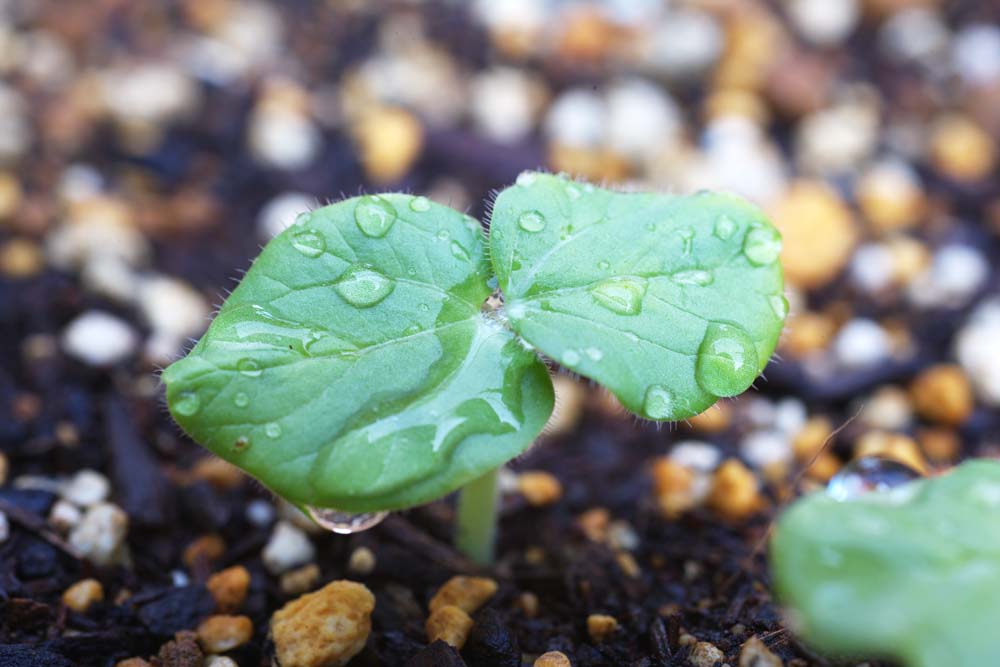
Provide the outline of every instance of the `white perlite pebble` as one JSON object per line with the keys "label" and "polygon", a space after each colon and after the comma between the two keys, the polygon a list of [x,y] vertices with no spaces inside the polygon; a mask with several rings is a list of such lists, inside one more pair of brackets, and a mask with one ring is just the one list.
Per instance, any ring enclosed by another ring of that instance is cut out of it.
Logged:
{"label": "white perlite pebble", "polygon": [[878,323],[868,319],[856,318],[846,323],[837,334],[833,344],[834,354],[841,365],[851,368],[855,368],[873,365],[889,357],[891,350],[891,342],[887,333]]}
{"label": "white perlite pebble", "polygon": [[880,118],[878,108],[873,102],[873,96],[861,94],[855,99],[820,110],[803,118],[796,130],[795,143],[797,158],[806,170],[820,173],[831,172],[853,171],[871,154],[877,143]]}
{"label": "white perlite pebble", "polygon": [[201,334],[207,326],[210,310],[206,299],[190,285],[180,280],[166,276],[155,275],[143,280],[140,287],[140,308],[148,323],[159,333],[183,339]]}
{"label": "white perlite pebble", "polygon": [[63,499],[81,507],[88,507],[106,499],[110,492],[110,483],[104,475],[92,470],[81,470],[62,486],[60,494]]}
{"label": "white perlite pebble", "polygon": [[712,472],[718,465],[722,455],[716,446],[704,442],[695,440],[687,440],[676,443],[670,452],[669,458],[676,463],[685,467],[702,472]]}
{"label": "white perlite pebble", "polygon": [[276,515],[276,511],[271,503],[262,499],[255,499],[249,502],[245,511],[245,515],[248,521],[253,524],[260,527],[270,525],[274,520]]}
{"label": "white perlite pebble", "polygon": [[9,522],[6,514],[0,511],[0,543],[4,542],[9,538],[10,532]]}
{"label": "white perlite pebble", "polygon": [[740,445],[740,453],[751,465],[760,468],[766,467],[775,464],[783,464],[791,460],[793,452],[790,441],[787,435],[775,430],[763,430],[749,433],[742,441]]}
{"label": "white perlite pebble", "polygon": [[980,305],[969,320],[957,334],[955,344],[956,357],[970,378],[978,396],[985,403],[992,406],[1000,406],[1000,328],[1000,300],[994,299]]}
{"label": "white perlite pebble", "polygon": [[205,667],[238,667],[238,664],[231,658],[227,656],[211,655],[206,658]]}
{"label": "white perlite pebble", "polygon": [[928,308],[943,307],[960,307],[966,304],[988,279],[990,270],[989,263],[981,251],[971,246],[954,244],[944,246],[936,251],[930,266],[913,280],[908,289],[908,294],[911,302],[920,307]]}
{"label": "white perlite pebble", "polygon": [[319,206],[316,198],[305,193],[289,191],[281,193],[267,202],[262,208],[257,217],[258,235],[267,241],[276,236],[294,223],[300,214],[311,211]]}
{"label": "white perlite pebble", "polygon": [[606,95],[608,114],[608,142],[611,149],[618,153],[634,159],[649,160],[678,140],[683,127],[681,116],[676,104],[660,87],[641,79],[622,80],[611,86]]}
{"label": "white perlite pebble", "polygon": [[306,534],[287,521],[282,520],[276,524],[269,540],[262,553],[262,559],[266,568],[274,575],[279,575],[299,565],[305,564],[314,558],[315,550],[313,545]]}
{"label": "white perlite pebble", "polygon": [[872,242],[858,247],[855,251],[850,261],[849,272],[851,282],[866,293],[873,294],[886,290],[892,285],[894,276],[894,255],[884,244]]}
{"label": "white perlite pebble", "polygon": [[66,533],[77,526],[82,519],[83,514],[77,506],[64,500],[58,500],[53,505],[49,513],[48,522],[54,529],[62,533]]}
{"label": "white perlite pebble", "polygon": [[904,430],[913,422],[913,409],[906,391],[893,385],[878,389],[870,398],[859,399],[858,403],[861,408],[860,419],[867,425],[873,428],[889,431]]}
{"label": "white perlite pebble", "polygon": [[788,436],[792,436],[800,431],[807,421],[808,415],[806,407],[804,403],[796,398],[787,397],[778,401],[775,405],[774,417],[773,424],[776,429]]}
{"label": "white perlite pebble", "polygon": [[717,21],[707,13],[695,10],[681,10],[669,12],[653,31],[646,56],[652,67],[658,72],[672,79],[685,79],[698,76],[714,64],[722,52],[723,44],[723,33]]}
{"label": "white perlite pebble", "polygon": [[949,32],[938,10],[919,7],[913,7],[896,12],[886,20],[880,31],[879,38],[880,45],[891,57],[902,62],[916,62],[929,66],[944,53],[948,46]]}
{"label": "white perlite pebble", "polygon": [[964,80],[973,85],[989,85],[1000,81],[1000,27],[988,24],[972,24],[963,27],[955,36],[952,46],[952,62],[955,72]]}
{"label": "white perlite pebble", "polygon": [[132,354],[138,342],[138,335],[126,322],[109,314],[99,311],[88,311],[72,321],[62,333],[61,344],[67,354],[91,366],[103,366],[113,364],[126,358]]}
{"label": "white perlite pebble", "polygon": [[105,71],[100,76],[101,100],[112,115],[123,121],[140,121],[156,125],[189,113],[198,106],[199,98],[199,89],[190,78],[180,68],[165,62],[159,61],[139,64],[131,63]]}
{"label": "white perlite pebble", "polygon": [[82,556],[99,566],[110,565],[120,560],[123,544],[128,528],[128,518],[123,510],[111,503],[100,503],[89,508],[78,526],[69,534],[69,543],[80,552]]}
{"label": "white perlite pebble", "polygon": [[533,127],[540,100],[544,94],[543,84],[533,78],[525,71],[509,67],[496,67],[478,74],[472,81],[469,95],[470,113],[480,133],[497,143],[513,143],[525,137]]}
{"label": "white perlite pebble", "polygon": [[306,167],[314,160],[322,145],[322,135],[311,119],[304,114],[281,108],[265,109],[255,110],[251,115],[248,133],[248,144],[253,155],[262,164],[282,170],[294,170]]}
{"label": "white perlite pebble", "polygon": [[550,140],[563,145],[584,148],[593,148],[602,145],[605,139],[608,118],[605,103],[599,94],[589,89],[577,88],[565,91],[554,102],[549,109],[544,122],[545,131]]}
{"label": "white perlite pebble", "polygon": [[821,46],[833,46],[839,44],[854,30],[859,18],[859,9],[857,0],[787,0],[786,5],[790,19],[799,33],[808,41]]}

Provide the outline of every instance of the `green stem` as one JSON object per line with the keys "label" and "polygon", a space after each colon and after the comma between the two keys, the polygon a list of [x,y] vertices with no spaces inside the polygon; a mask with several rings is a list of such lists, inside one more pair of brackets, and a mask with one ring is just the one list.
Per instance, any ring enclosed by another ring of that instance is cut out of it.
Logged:
{"label": "green stem", "polygon": [[456,546],[473,561],[481,565],[490,565],[493,561],[495,540],[497,529],[499,498],[497,486],[497,473],[499,469],[494,469],[463,487],[459,493],[457,509],[457,525]]}

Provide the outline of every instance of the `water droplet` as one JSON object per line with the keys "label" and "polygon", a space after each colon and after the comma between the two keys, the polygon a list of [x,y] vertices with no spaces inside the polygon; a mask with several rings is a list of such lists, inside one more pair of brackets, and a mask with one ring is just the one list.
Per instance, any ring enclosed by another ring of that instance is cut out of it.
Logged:
{"label": "water droplet", "polygon": [[716,221],[713,230],[713,234],[718,238],[722,240],[728,240],[735,232],[737,228],[737,224],[732,219],[725,215],[721,215]]}
{"label": "water droplet", "polygon": [[516,183],[518,186],[527,187],[533,185],[536,180],[536,174],[529,171],[525,171],[520,173],[516,179]]}
{"label": "water droplet", "polygon": [[325,240],[317,231],[309,229],[293,232],[291,241],[292,247],[302,254],[307,257],[314,258],[318,257],[324,253],[326,247]]}
{"label": "water droplet", "polygon": [[537,211],[526,211],[519,216],[518,221],[519,227],[525,231],[533,233],[538,232],[544,229],[546,225],[546,220],[544,216]]}
{"label": "water droplet", "polygon": [[241,452],[249,449],[251,444],[250,439],[246,436],[239,436],[235,441],[233,446],[236,451]]}
{"label": "water droplet", "polygon": [[241,408],[246,407],[249,403],[249,399],[248,395],[244,392],[239,392],[235,394],[233,401],[236,406]]}
{"label": "water droplet", "polygon": [[385,236],[393,225],[397,217],[396,210],[389,202],[375,196],[367,196],[362,198],[356,206],[354,213],[356,223],[360,230],[366,235],[373,238],[380,238]]}
{"label": "water droplet", "polygon": [[696,269],[680,271],[675,273],[670,276],[675,283],[688,285],[705,286],[710,285],[714,279],[713,273],[707,270]]}
{"label": "water droplet", "polygon": [[585,349],[585,354],[592,360],[596,362],[603,359],[603,353],[599,348],[590,347]]}
{"label": "water droplet", "polygon": [[265,424],[264,431],[267,437],[274,439],[280,437],[282,430],[280,424],[273,422]]}
{"label": "water droplet", "polygon": [[784,320],[788,314],[789,308],[788,300],[782,295],[771,295],[769,298],[770,305],[775,314],[779,319]]}
{"label": "water droplet", "polygon": [[302,213],[298,214],[294,222],[294,226],[303,226],[307,224],[311,221],[312,217],[312,213],[307,211]]}
{"label": "water droplet", "polygon": [[197,413],[200,408],[200,400],[195,392],[182,392],[178,397],[174,404],[174,408],[177,413],[184,416],[192,416]]}
{"label": "water droplet", "polygon": [[403,331],[404,335],[410,336],[415,335],[419,333],[424,329],[418,324],[415,323],[410,325]]}
{"label": "water droplet", "polygon": [[590,290],[591,294],[599,304],[612,311],[622,315],[635,315],[641,312],[642,300],[646,291],[646,281],[640,278],[624,277],[617,277],[600,282]]}
{"label": "water droplet", "polygon": [[424,196],[418,196],[410,199],[409,208],[415,212],[425,212],[429,210],[431,205],[429,199]]}
{"label": "water droplet", "polygon": [[469,261],[471,258],[467,250],[460,244],[456,241],[453,241],[450,245],[451,252],[454,257],[462,261]]}
{"label": "water droplet", "polygon": [[758,374],[758,360],[755,346],[749,335],[738,326],[713,322],[708,327],[699,348],[696,361],[695,375],[698,383],[704,390],[716,396],[723,397],[735,396],[748,388]]}
{"label": "water droplet", "polygon": [[387,516],[389,512],[381,512],[355,513],[345,512],[331,508],[323,508],[311,506],[305,506],[309,515],[319,526],[339,534],[350,534],[367,530],[377,525]]}
{"label": "water droplet", "polygon": [[450,239],[450,234],[447,230],[443,229],[438,231],[437,238],[442,241]]}
{"label": "water droplet", "polygon": [[827,493],[837,501],[847,501],[872,492],[885,492],[922,476],[919,472],[898,461],[879,457],[863,457],[850,462],[840,469],[830,480],[827,486]]}
{"label": "water droplet", "polygon": [[607,270],[610,268],[610,264],[607,260],[603,260],[598,263],[598,268],[602,270]]}
{"label": "water droplet", "polygon": [[378,272],[368,268],[356,267],[345,272],[334,285],[334,289],[347,303],[359,308],[365,308],[373,306],[384,300],[395,289],[395,282],[391,279]]}
{"label": "water droplet", "polygon": [[695,236],[694,230],[690,228],[683,228],[678,231],[678,235],[681,237],[682,243],[682,252],[686,255],[691,254],[693,247],[693,243]]}
{"label": "water droplet", "polygon": [[656,420],[662,420],[669,419],[674,413],[674,398],[672,392],[662,385],[652,385],[647,390],[644,399],[643,408],[647,417]]}
{"label": "water droplet", "polygon": [[580,354],[576,351],[571,349],[564,352],[561,357],[561,361],[564,366],[570,367],[574,367],[580,363],[581,359]]}
{"label": "water droplet", "polygon": [[743,253],[752,264],[759,266],[769,265],[776,261],[780,254],[782,247],[780,234],[774,229],[770,227],[757,227],[750,230],[746,235],[743,246]]}
{"label": "water droplet", "polygon": [[424,303],[420,303],[422,304],[418,304],[417,308],[422,312],[428,312],[429,310],[429,306]]}
{"label": "water droplet", "polygon": [[243,358],[238,361],[237,366],[238,371],[245,376],[250,377],[257,377],[261,375],[263,371],[262,370],[259,363],[255,360],[250,358]]}

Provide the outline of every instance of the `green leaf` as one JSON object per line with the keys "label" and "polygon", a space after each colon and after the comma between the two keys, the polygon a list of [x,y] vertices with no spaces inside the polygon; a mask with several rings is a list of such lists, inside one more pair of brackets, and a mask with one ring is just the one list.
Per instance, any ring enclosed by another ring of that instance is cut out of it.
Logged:
{"label": "green leaf", "polygon": [[496,198],[491,223],[491,252],[511,326],[534,346],[567,367],[608,387],[628,409],[652,420],[677,420],[701,413],[720,397],[737,395],[749,387],[771,356],[787,311],[779,262],[780,236],[759,210],[736,196],[704,192],[690,196],[614,192],[553,175],[525,172]]}
{"label": "green leaf", "polygon": [[884,493],[872,493],[842,502],[820,492],[799,500],[782,516],[771,544],[771,564],[777,593],[792,609],[791,616],[799,632],[814,648],[832,655],[895,658],[910,667],[980,667],[997,663],[997,629],[1000,625],[1000,485],[1000,462],[982,460],[965,463],[944,476],[912,482]]}
{"label": "green leaf", "polygon": [[384,195],[351,199],[308,213],[268,244],[194,349],[164,372],[169,409],[186,432],[213,452],[247,471],[274,491],[296,503],[357,512],[403,508],[437,498],[513,458],[531,444],[552,410],[553,393],[546,369],[508,330],[481,313],[490,273],[479,223],[422,197]]}

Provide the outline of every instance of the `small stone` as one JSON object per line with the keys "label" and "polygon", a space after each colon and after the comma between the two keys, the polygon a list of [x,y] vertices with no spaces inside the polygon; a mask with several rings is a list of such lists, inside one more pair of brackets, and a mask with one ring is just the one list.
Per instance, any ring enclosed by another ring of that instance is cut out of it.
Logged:
{"label": "small stone", "polygon": [[290,596],[303,594],[313,589],[318,582],[321,574],[319,567],[314,563],[308,564],[291,570],[281,575],[280,586],[283,593]]}
{"label": "small stone", "polygon": [[710,642],[699,641],[692,647],[688,660],[693,667],[713,667],[725,659],[725,655],[720,649]]}
{"label": "small stone", "polygon": [[760,510],[763,504],[758,482],[752,471],[736,459],[729,459],[720,466],[713,478],[711,490],[707,499],[708,505],[725,518],[736,521],[747,517]]}
{"label": "small stone", "polygon": [[954,461],[961,451],[962,443],[957,433],[950,429],[944,428],[924,428],[917,431],[917,440],[924,454],[932,461],[939,463],[945,463]]}
{"label": "small stone", "polygon": [[253,634],[253,622],[246,616],[214,615],[208,618],[199,624],[197,631],[198,640],[203,650],[209,653],[223,653],[231,650],[248,642]]}
{"label": "small stone", "polygon": [[878,144],[880,124],[879,96],[871,89],[863,87],[848,90],[849,98],[809,114],[800,121],[795,136],[796,160],[807,173],[835,174],[856,171],[871,155]]}
{"label": "small stone", "polygon": [[596,148],[604,145],[607,129],[607,109],[604,101],[599,94],[588,88],[574,88],[566,90],[559,95],[549,108],[544,123],[546,134],[553,143],[571,148]]}
{"label": "small stone", "polygon": [[838,361],[844,366],[850,368],[856,368],[875,365],[889,357],[891,353],[891,340],[885,329],[876,322],[861,318],[856,318],[846,323],[838,332],[833,344],[833,349]]}
{"label": "small stone", "polygon": [[252,524],[259,527],[264,527],[269,525],[274,520],[276,513],[274,506],[266,500],[260,499],[254,499],[247,504],[245,514],[248,521]]}
{"label": "small stone", "polygon": [[474,623],[472,619],[465,611],[458,607],[450,605],[437,607],[426,620],[425,629],[428,642],[433,642],[437,640],[442,640],[458,649],[462,648],[467,640]]}
{"label": "small stone", "polygon": [[697,482],[698,473],[690,467],[678,463],[669,457],[662,457],[653,462],[652,471],[655,493],[658,506],[663,515],[668,518],[674,518],[695,507],[700,501]]}
{"label": "small stone", "polygon": [[220,558],[225,552],[225,543],[219,535],[215,534],[206,534],[197,538],[188,545],[184,550],[182,556],[182,562],[190,569],[197,567],[200,564],[208,564]]}
{"label": "small stone", "polygon": [[104,594],[103,587],[99,581],[91,578],[78,581],[65,591],[62,596],[62,603],[67,607],[79,613],[85,613],[94,604],[104,601]]}
{"label": "small stone", "polygon": [[623,574],[630,578],[636,579],[640,577],[642,572],[640,567],[633,555],[625,551],[621,551],[615,554],[616,563]]}
{"label": "small stone", "polygon": [[315,549],[307,535],[301,530],[288,521],[282,520],[276,524],[269,540],[262,553],[262,559],[266,568],[274,575],[279,575],[298,565],[303,564],[314,559]]}
{"label": "small stone", "polygon": [[602,614],[592,614],[587,617],[587,631],[590,638],[595,642],[600,643],[608,639],[618,630],[619,626],[618,622],[613,616]]}
{"label": "small stone", "polygon": [[891,385],[879,388],[871,397],[864,402],[859,418],[867,425],[876,429],[889,430],[905,430],[913,421],[913,410],[908,393],[897,386]]}
{"label": "small stone", "polygon": [[560,481],[553,475],[544,471],[528,471],[518,474],[518,489],[531,506],[541,507],[555,503],[562,495],[563,490]]}
{"label": "small stone", "polygon": [[523,592],[518,596],[516,604],[518,609],[528,618],[535,618],[538,614],[540,606],[540,602],[538,596],[531,592]]}
{"label": "small stone", "polygon": [[299,215],[314,210],[319,206],[316,198],[301,192],[288,191],[282,193],[268,201],[262,208],[257,217],[258,236],[266,240],[270,240],[295,223]]}
{"label": "small stone", "polygon": [[617,520],[610,523],[607,532],[607,540],[610,546],[628,551],[634,551],[640,546],[640,538],[638,534],[630,523],[624,520]]}
{"label": "small stone", "polygon": [[8,457],[2,452],[0,452],[0,486],[6,484],[9,473],[10,467]]}
{"label": "small stone", "polygon": [[785,0],[789,16],[798,32],[807,40],[819,46],[834,46],[839,44],[851,34],[860,19],[860,9],[858,0],[839,0],[835,2],[824,0]]}
{"label": "small stone", "polygon": [[682,117],[676,103],[665,91],[663,87],[641,79],[626,79],[612,85],[606,93],[606,103],[608,116],[607,141],[610,149],[633,160],[645,162],[656,157],[657,152],[666,150],[679,140],[683,127]]}
{"label": "small stone", "polygon": [[376,564],[376,558],[374,553],[369,547],[361,546],[353,550],[348,561],[348,569],[351,573],[363,576],[369,575],[374,571]]}
{"label": "small stone", "polygon": [[398,107],[376,107],[367,111],[351,128],[355,141],[358,145],[359,157],[369,178],[378,183],[394,183],[401,179],[410,169],[423,148],[424,132],[421,122],[410,112]]}
{"label": "small stone", "polygon": [[939,364],[923,370],[910,386],[910,394],[917,412],[927,419],[940,424],[954,426],[960,425],[971,415],[974,408],[974,399],[971,384],[960,366],[952,364]]}
{"label": "small stone", "polygon": [[138,304],[146,320],[155,331],[163,335],[176,339],[182,344],[190,337],[196,337],[204,331],[209,322],[210,308],[205,298],[188,283],[168,276],[156,276],[143,280],[140,286]]}
{"label": "small stone", "polygon": [[28,239],[20,238],[13,238],[0,245],[0,275],[12,279],[24,279],[34,277],[44,269],[45,263],[43,254],[37,243]]}
{"label": "small stone", "polygon": [[960,329],[955,340],[955,353],[959,362],[972,382],[979,398],[985,403],[992,406],[1000,406],[1000,355],[996,355],[996,341],[1000,339],[1000,300],[992,299],[985,302],[975,310],[971,318]]}
{"label": "small stone", "polygon": [[204,667],[239,667],[239,665],[231,658],[227,656],[222,656],[214,655],[212,656],[208,656],[205,661]]}
{"label": "small stone", "polygon": [[932,124],[928,148],[929,158],[936,169],[949,178],[962,182],[977,182],[983,180],[993,171],[997,161],[997,149],[991,136],[970,117],[958,114],[949,114],[938,119]]}
{"label": "small stone", "polygon": [[742,645],[739,658],[738,667],[783,667],[783,663],[781,659],[770,650],[758,637],[754,636],[749,639]]}
{"label": "small stone", "polygon": [[564,653],[557,651],[549,651],[539,656],[533,663],[533,667],[572,667],[570,659]]}
{"label": "small stone", "polygon": [[124,321],[107,313],[91,310],[79,316],[71,322],[63,332],[61,338],[62,347],[67,354],[91,366],[105,366],[112,365],[129,357],[133,352],[138,342],[138,337],[135,331]]}
{"label": "small stone", "polygon": [[222,490],[235,488],[243,482],[245,476],[239,468],[225,460],[214,456],[207,456],[198,460],[191,470],[191,477],[196,480],[203,480],[208,482],[213,486]]}
{"label": "small stone", "polygon": [[955,71],[966,82],[975,86],[988,86],[1000,82],[1000,29],[995,24],[983,23],[974,23],[963,26],[957,33],[952,44],[952,64]]}
{"label": "small stone", "polygon": [[793,453],[789,438],[782,432],[771,429],[753,431],[747,434],[740,443],[740,454],[751,465],[758,468],[767,468],[771,466],[783,466],[791,460]]}
{"label": "small stone", "polygon": [[712,472],[718,465],[721,459],[721,453],[717,447],[705,442],[693,440],[684,440],[676,443],[670,451],[669,458],[673,462],[685,467],[702,472]]}
{"label": "small stone", "polygon": [[180,631],[175,634],[174,639],[162,645],[158,653],[158,664],[162,667],[200,667],[203,663],[204,656],[199,646],[196,633],[191,631]]}
{"label": "small stone", "polygon": [[934,253],[930,266],[915,276],[908,286],[908,295],[911,301],[918,306],[926,308],[955,308],[963,306],[986,284],[990,275],[990,263],[981,250],[972,246],[957,244],[950,244],[941,247]]}
{"label": "small stone", "polygon": [[656,71],[671,79],[686,80],[701,76],[718,60],[727,44],[727,39],[717,19],[707,12],[682,8],[672,8],[667,18],[656,24],[651,35],[646,59]]}
{"label": "small stone", "polygon": [[719,402],[714,405],[703,412],[688,419],[688,423],[696,432],[707,434],[713,434],[721,432],[727,429],[731,422],[731,408],[729,402]]}
{"label": "small stone", "polygon": [[69,543],[86,558],[98,566],[110,565],[119,561],[122,555],[122,547],[128,528],[128,518],[125,512],[112,503],[99,503],[88,508],[80,524],[69,534]]}
{"label": "small stone", "polygon": [[801,463],[807,463],[817,456],[824,447],[828,446],[833,434],[833,428],[830,419],[820,416],[810,418],[794,436],[792,442],[792,448],[795,459]]}
{"label": "small stone", "polygon": [[4,543],[10,536],[10,527],[9,520],[5,512],[0,512],[0,544]]}
{"label": "small stone", "polygon": [[78,525],[82,519],[83,515],[82,511],[75,505],[64,500],[58,500],[53,505],[49,514],[48,521],[51,526],[58,531],[65,534]]}
{"label": "small stone", "polygon": [[110,483],[104,475],[92,470],[81,470],[74,475],[62,488],[60,492],[62,498],[78,506],[85,508],[105,500],[110,492]]}
{"label": "small stone", "polygon": [[322,145],[322,135],[314,122],[301,110],[269,106],[258,104],[251,114],[248,129],[248,142],[250,150],[256,160],[266,166],[287,171],[302,169],[310,165],[319,152]]}
{"label": "small stone", "polygon": [[480,73],[473,78],[469,95],[470,112],[480,133],[497,143],[513,143],[525,137],[534,126],[537,114],[546,95],[545,84],[525,70],[511,67],[495,67]]}
{"label": "small stone", "polygon": [[859,438],[855,445],[854,452],[855,458],[874,457],[886,458],[902,463],[923,474],[927,474],[928,466],[916,442],[911,437],[902,434],[877,431],[870,431]]}
{"label": "small stone", "polygon": [[882,160],[868,167],[861,176],[856,186],[856,197],[863,216],[876,231],[889,232],[910,228],[917,224],[926,212],[926,201],[919,178],[914,169],[900,160]]}
{"label": "small stone", "polygon": [[132,657],[115,663],[115,667],[153,667],[151,663],[144,659],[139,657]]}
{"label": "small stone", "polygon": [[332,582],[318,591],[304,595],[288,603],[272,615],[271,632],[275,647],[275,654],[282,667],[341,667],[363,649],[371,630],[371,614],[375,605],[375,598],[364,585],[354,582],[342,580]]}
{"label": "small stone", "polygon": [[451,578],[438,590],[429,602],[429,608],[432,613],[445,606],[456,606],[471,615],[496,593],[499,584],[492,578],[465,576],[459,575]]}
{"label": "small stone", "polygon": [[576,524],[587,538],[592,541],[600,543],[606,541],[611,516],[609,511],[605,508],[601,507],[597,507],[586,510],[577,517]]}
{"label": "small stone", "polygon": [[230,613],[240,608],[246,598],[251,579],[249,571],[243,565],[237,565],[211,575],[206,582],[206,586],[214,599],[218,610],[224,613]]}

